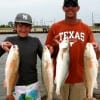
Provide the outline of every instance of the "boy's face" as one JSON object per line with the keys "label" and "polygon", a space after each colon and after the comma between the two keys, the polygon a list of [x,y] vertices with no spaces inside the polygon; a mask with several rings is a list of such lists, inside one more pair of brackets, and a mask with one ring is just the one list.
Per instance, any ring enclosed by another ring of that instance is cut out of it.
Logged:
{"label": "boy's face", "polygon": [[31,25],[29,24],[21,23],[17,23],[15,27],[15,28],[17,32],[20,37],[27,37],[31,30]]}

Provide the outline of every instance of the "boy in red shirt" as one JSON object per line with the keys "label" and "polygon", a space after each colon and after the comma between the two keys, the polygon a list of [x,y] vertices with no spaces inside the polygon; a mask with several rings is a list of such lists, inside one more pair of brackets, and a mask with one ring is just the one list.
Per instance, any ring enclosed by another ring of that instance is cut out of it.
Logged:
{"label": "boy in red shirt", "polygon": [[61,96],[62,100],[83,100],[85,98],[86,94],[85,88],[83,82],[83,70],[84,72],[83,65],[83,55],[85,46],[87,42],[89,42],[93,43],[94,47],[96,48],[97,46],[95,42],[94,36],[89,26],[82,22],[81,20],[77,19],[77,12],[79,11],[80,7],[77,0],[64,0],[63,9],[63,10],[65,13],[65,19],[53,24],[50,29],[47,36],[46,43],[46,44],[50,50],[52,55],[54,59],[54,64],[56,64],[56,62],[55,62],[58,50],[58,43],[64,39],[68,38],[70,42],[70,58],[69,71],[69,75],[66,80],[64,85],[61,90]]}

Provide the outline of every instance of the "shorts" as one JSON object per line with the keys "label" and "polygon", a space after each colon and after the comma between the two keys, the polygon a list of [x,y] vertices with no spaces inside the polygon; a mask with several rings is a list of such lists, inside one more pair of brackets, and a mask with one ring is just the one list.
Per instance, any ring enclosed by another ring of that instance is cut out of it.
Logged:
{"label": "shorts", "polygon": [[86,96],[86,89],[84,85],[84,83],[77,83],[73,84],[64,84],[61,89],[61,100],[84,100],[84,99]]}
{"label": "shorts", "polygon": [[41,98],[39,88],[39,82],[37,82],[26,86],[22,85],[23,86],[15,86],[15,90],[14,90],[13,94],[15,98],[15,100],[41,100]]}

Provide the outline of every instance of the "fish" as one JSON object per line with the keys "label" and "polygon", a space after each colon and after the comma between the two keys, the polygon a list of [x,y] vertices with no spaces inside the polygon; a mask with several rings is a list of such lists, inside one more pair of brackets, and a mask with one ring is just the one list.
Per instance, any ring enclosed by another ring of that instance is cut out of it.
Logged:
{"label": "fish", "polygon": [[99,63],[98,65],[98,60],[97,60],[95,51],[93,46],[92,43],[87,43],[84,51],[84,82],[86,89],[86,98],[90,100],[91,99],[93,98],[93,89],[98,87],[97,82],[98,69]]}
{"label": "fish", "polygon": [[65,81],[65,80],[68,76],[69,72],[69,64],[70,60],[69,49],[69,40],[67,39],[63,39],[65,40],[61,40],[63,41],[59,43],[59,49],[56,60],[56,73],[55,77],[56,91],[57,96],[61,95],[60,94],[60,90]]}
{"label": "fish", "polygon": [[54,81],[53,76],[54,76],[53,72],[54,72],[53,60],[52,60],[50,52],[47,46],[45,45],[43,48],[42,61],[42,69],[43,83],[47,93],[47,100],[52,100],[53,99],[53,95]]}
{"label": "fish", "polygon": [[6,62],[5,67],[5,79],[4,84],[6,88],[7,96],[13,95],[12,94],[12,93],[16,84],[19,74],[18,75],[19,63],[19,50],[18,45],[12,45],[9,51]]}

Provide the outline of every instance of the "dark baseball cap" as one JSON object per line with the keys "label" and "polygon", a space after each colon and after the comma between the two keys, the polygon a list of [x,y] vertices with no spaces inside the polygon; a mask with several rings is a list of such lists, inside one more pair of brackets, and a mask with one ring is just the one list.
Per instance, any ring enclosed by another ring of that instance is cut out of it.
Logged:
{"label": "dark baseball cap", "polygon": [[71,7],[77,7],[78,5],[78,0],[64,0],[64,5],[62,6],[67,7],[73,6]]}

